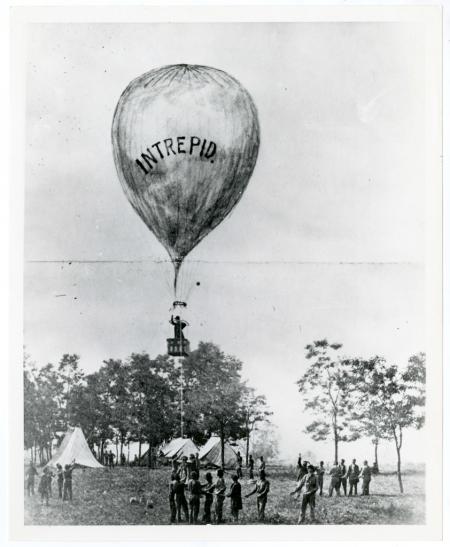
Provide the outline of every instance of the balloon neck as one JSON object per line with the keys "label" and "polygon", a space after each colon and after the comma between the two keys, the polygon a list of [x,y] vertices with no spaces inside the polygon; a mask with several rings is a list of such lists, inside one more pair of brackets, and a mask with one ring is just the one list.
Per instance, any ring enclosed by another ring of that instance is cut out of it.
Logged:
{"label": "balloon neck", "polygon": [[175,300],[177,297],[177,287],[179,271],[180,271],[182,263],[182,259],[177,257],[173,260],[174,268],[174,284],[173,286],[174,290],[174,294]]}

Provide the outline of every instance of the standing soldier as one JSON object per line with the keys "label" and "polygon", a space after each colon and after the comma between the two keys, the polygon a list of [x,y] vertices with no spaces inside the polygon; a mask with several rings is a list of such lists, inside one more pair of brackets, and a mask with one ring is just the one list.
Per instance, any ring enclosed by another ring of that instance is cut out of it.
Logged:
{"label": "standing soldier", "polygon": [[341,472],[340,467],[336,461],[334,465],[330,471],[331,479],[329,489],[329,497],[332,497],[334,489],[336,491],[337,496],[340,496],[340,490]]}
{"label": "standing soldier", "polygon": [[44,468],[43,473],[41,477],[38,489],[38,491],[41,495],[41,501],[43,505],[44,503],[44,499],[47,507],[49,505],[50,483],[50,477],[49,470],[48,468]]}
{"label": "standing soldier", "polygon": [[217,471],[217,479],[215,485],[215,495],[216,493],[215,509],[216,523],[220,525],[223,521],[223,505],[225,497],[226,488],[226,484],[223,478],[224,473],[222,468]]}
{"label": "standing soldier", "polygon": [[369,496],[369,486],[371,479],[371,470],[369,466],[367,461],[364,461],[364,464],[361,472],[362,482],[362,494],[360,495],[365,495]]}
{"label": "standing soldier", "polygon": [[236,462],[236,475],[239,477],[237,478],[242,478],[242,457],[240,454],[240,452],[237,453]]}
{"label": "standing soldier", "polygon": [[265,517],[265,509],[267,501],[268,494],[270,490],[270,484],[266,477],[265,471],[261,469],[260,473],[260,477],[255,486],[254,490],[245,496],[247,498],[256,493],[257,497],[258,521],[264,521]]}
{"label": "standing soldier", "polygon": [[58,494],[58,498],[62,500],[63,494],[64,473],[62,466],[59,463],[56,465],[57,469],[57,476]]}
{"label": "standing soldier", "polygon": [[300,469],[302,466],[302,457],[300,452],[298,457],[297,464],[297,471],[300,471]]}
{"label": "standing soldier", "polygon": [[186,484],[181,479],[179,474],[176,474],[176,485],[174,485],[175,497],[177,517],[177,522],[182,522],[181,517],[181,511],[183,511],[186,521],[189,522],[189,515],[187,501],[185,496],[185,492]]}
{"label": "standing soldier", "polygon": [[202,520],[206,524],[211,524],[211,509],[213,501],[213,494],[215,486],[212,481],[212,476],[210,472],[207,472],[205,476],[207,482],[202,485],[203,492],[205,496],[204,508],[204,512]]}
{"label": "standing soldier", "polygon": [[352,463],[348,468],[347,476],[349,483],[349,497],[353,495],[357,495],[357,486],[359,481],[359,477],[360,471],[359,467],[356,463],[356,459],[352,459]]}
{"label": "standing soldier", "polygon": [[264,471],[265,473],[266,462],[265,464],[264,458],[265,457],[261,456],[260,457],[259,472]]}
{"label": "standing soldier", "polygon": [[199,511],[200,507],[200,498],[202,494],[202,490],[201,485],[198,479],[198,475],[196,471],[192,471],[190,479],[188,483],[189,510],[189,524],[197,524]]}
{"label": "standing soldier", "polygon": [[239,512],[243,507],[242,502],[241,489],[241,485],[238,479],[239,479],[238,475],[233,475],[232,478],[233,482],[230,488],[230,492],[226,496],[231,498],[231,512],[234,522],[238,522],[239,516]]}
{"label": "standing soldier", "polygon": [[308,474],[302,478],[294,491],[289,494],[293,495],[300,492],[304,485],[305,487],[305,492],[302,498],[301,513],[299,517],[298,524],[303,524],[305,520],[306,509],[309,504],[312,523],[315,522],[315,495],[318,489],[318,479],[314,472],[314,466],[310,465],[308,467]]}
{"label": "standing soldier", "polygon": [[63,501],[67,501],[69,498],[72,502],[72,473],[75,466],[75,458],[71,465],[67,464],[65,465],[64,472],[63,495]]}
{"label": "standing soldier", "polygon": [[171,516],[170,521],[172,524],[176,522],[177,513],[176,498],[176,491],[178,487],[179,481],[179,477],[176,472],[172,471],[171,476],[171,480],[169,484],[169,504]]}
{"label": "standing soldier", "polygon": [[345,460],[341,459],[340,467],[341,471],[341,484],[343,488],[345,497],[347,494],[347,468],[345,464]]}
{"label": "standing soldier", "polygon": [[252,456],[250,453],[249,458],[248,464],[249,472],[249,477],[252,481],[254,478],[254,461]]}
{"label": "standing soldier", "polygon": [[318,486],[320,490],[319,495],[322,496],[323,494],[323,486],[325,470],[323,461],[320,461],[319,467],[317,469],[317,474]]}
{"label": "standing soldier", "polygon": [[35,493],[34,489],[35,483],[35,478],[38,474],[37,470],[32,461],[30,461],[30,465],[27,471],[26,476],[26,483],[28,496],[34,495]]}

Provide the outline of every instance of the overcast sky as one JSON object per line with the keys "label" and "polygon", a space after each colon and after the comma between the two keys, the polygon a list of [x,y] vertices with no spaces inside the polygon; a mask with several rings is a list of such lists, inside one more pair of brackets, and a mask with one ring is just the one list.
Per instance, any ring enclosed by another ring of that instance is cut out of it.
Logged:
{"label": "overcast sky", "polygon": [[[425,349],[424,323],[424,68],[421,36],[414,25],[389,23],[209,24],[34,24],[28,46],[25,235],[25,341],[27,350],[39,365],[58,361],[63,353],[80,353],[82,369],[93,372],[108,358],[125,358],[133,351],[147,350],[152,356],[165,351],[171,295],[171,272],[165,251],[128,204],[115,172],[110,137],[112,117],[118,98],[131,79],[155,67],[178,63],[204,64],[227,71],[248,89],[258,108],[261,131],[261,147],[256,167],[246,192],[234,212],[189,255],[184,281],[186,287],[198,280],[189,297],[189,337],[194,347],[200,339],[213,341],[244,362],[244,377],[268,398],[279,431],[282,454],[288,457],[309,449],[325,460],[332,458],[331,444],[317,445],[301,432],[308,423],[295,382],[306,369],[304,346],[319,337],[342,343],[345,355],[367,357],[378,353],[403,366],[411,354]],[[423,454],[419,433],[406,434],[405,460],[422,460]],[[342,457],[373,458],[369,440],[343,446]],[[394,446],[383,446],[381,458],[395,460]]]}

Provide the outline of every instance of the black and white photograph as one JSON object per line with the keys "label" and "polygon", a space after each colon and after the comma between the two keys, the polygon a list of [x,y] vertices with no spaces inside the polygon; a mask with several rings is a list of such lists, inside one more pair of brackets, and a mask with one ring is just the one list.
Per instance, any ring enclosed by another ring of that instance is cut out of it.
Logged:
{"label": "black and white photograph", "polygon": [[437,538],[440,528],[442,421],[440,332],[441,202],[440,154],[441,122],[440,64],[433,47],[440,47],[440,11],[426,6],[417,11],[385,10],[380,17],[291,18],[287,17],[202,20],[193,12],[190,20],[143,11],[122,20],[97,11],[92,17],[40,17],[39,8],[20,21],[22,101],[23,143],[17,154],[23,178],[21,305],[17,407],[20,425],[15,463],[24,530],[96,527],[164,527],[166,537],[202,529],[213,537],[250,526],[262,535],[274,525],[287,525],[299,540],[304,533],[331,539],[329,526],[339,535],[367,525],[391,537]]}

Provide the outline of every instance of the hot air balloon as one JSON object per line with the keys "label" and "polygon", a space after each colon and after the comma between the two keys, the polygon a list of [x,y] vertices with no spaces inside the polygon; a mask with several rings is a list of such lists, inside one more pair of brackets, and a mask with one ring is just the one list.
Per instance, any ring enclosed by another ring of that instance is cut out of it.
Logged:
{"label": "hot air balloon", "polygon": [[166,249],[174,268],[174,297],[177,298],[177,279],[184,259],[193,248],[231,212],[242,196],[255,166],[260,141],[257,111],[251,96],[237,80],[223,71],[206,66],[179,64],[154,69],[134,79],[121,95],[115,111],[112,127],[112,140],[115,164],[122,187],[133,208]]}

